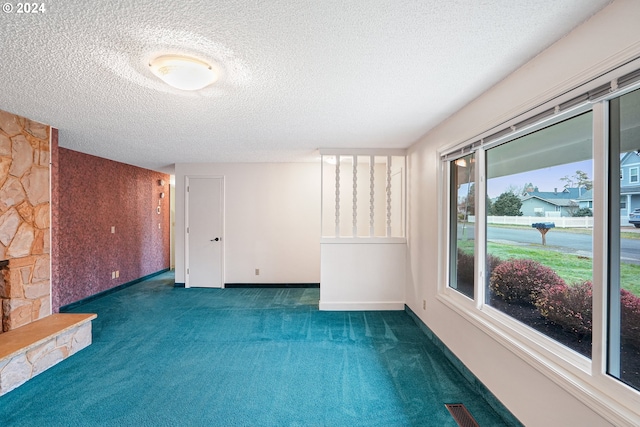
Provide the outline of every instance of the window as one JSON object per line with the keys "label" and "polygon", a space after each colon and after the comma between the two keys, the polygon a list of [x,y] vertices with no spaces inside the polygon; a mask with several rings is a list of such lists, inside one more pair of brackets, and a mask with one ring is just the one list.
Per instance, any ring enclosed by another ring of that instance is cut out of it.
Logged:
{"label": "window", "polygon": [[[536,199],[519,196],[527,186],[537,186],[541,198],[548,198],[556,204],[554,211],[559,212],[590,185],[592,173],[592,113],[588,112],[487,150],[486,155],[486,196],[494,202],[486,211],[486,248],[487,260],[486,303],[587,357],[591,356],[591,299],[592,261],[588,255],[592,250],[592,234],[572,234],[554,224],[561,216],[522,221],[520,217]],[[489,214],[507,216],[506,225],[489,223]],[[555,191],[564,184],[568,185],[565,191]]]}
{"label": "window", "polygon": [[[619,206],[623,209],[627,207],[627,196],[631,207],[640,205],[640,191],[635,194],[620,196],[620,181],[610,176],[609,185],[610,222],[609,227],[609,328],[607,372],[612,376],[640,390],[640,253],[634,243],[639,241],[628,238],[621,226],[628,225],[626,220],[621,224],[620,213],[615,207]],[[640,139],[636,136],[640,128],[640,89],[610,101],[610,169],[616,170],[622,162],[636,160],[636,153],[640,148]],[[638,167],[629,168],[629,182],[638,182]]]}
{"label": "window", "polygon": [[[574,375],[589,384],[600,403],[619,401],[627,408],[638,408],[640,400],[640,246],[634,226],[640,228],[635,212],[640,206],[640,70],[617,80],[618,88],[612,93],[610,83],[575,98],[578,104],[567,102],[531,117],[513,118],[505,129],[493,129],[460,147],[453,148],[442,157],[448,176],[448,215],[450,227],[448,232],[448,286],[458,292],[444,292],[442,297],[462,314],[471,314],[478,326],[488,333],[507,338],[504,343],[520,354],[523,360],[535,365],[542,359],[558,367],[558,371],[549,370],[548,374],[562,380],[565,374]],[[590,218],[572,217],[575,209],[582,206],[593,211]],[[469,304],[464,297],[472,298],[474,304]]]}
{"label": "window", "polygon": [[451,227],[450,234],[451,242],[456,242],[451,245],[450,262],[450,287],[469,297],[474,299],[474,254],[475,250],[474,243],[475,193],[475,155],[471,154],[450,162],[451,179],[450,210],[451,216],[450,221]]}

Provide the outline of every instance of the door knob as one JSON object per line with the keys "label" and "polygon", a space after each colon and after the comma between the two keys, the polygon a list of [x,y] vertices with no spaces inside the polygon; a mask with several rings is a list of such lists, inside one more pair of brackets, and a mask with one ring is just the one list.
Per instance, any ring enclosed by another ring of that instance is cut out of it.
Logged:
{"label": "door knob", "polygon": [[219,241],[220,240],[217,236],[216,238],[211,240],[212,241]]}

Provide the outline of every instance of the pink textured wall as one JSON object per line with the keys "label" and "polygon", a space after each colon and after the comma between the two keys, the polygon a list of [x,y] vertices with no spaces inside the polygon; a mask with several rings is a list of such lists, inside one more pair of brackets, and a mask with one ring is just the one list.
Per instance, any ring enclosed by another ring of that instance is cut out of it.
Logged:
{"label": "pink textured wall", "polygon": [[[53,310],[57,312],[60,307],[170,267],[169,175],[116,162],[62,148],[57,148],[57,155],[52,156],[53,163],[57,157],[52,188],[53,208],[53,282],[52,286]],[[111,279],[111,271],[119,270],[119,278]],[[161,214],[156,210],[160,200]],[[111,226],[115,226],[115,234],[111,233]],[[159,196],[162,192],[166,195],[162,200]],[[159,185],[160,180],[164,180],[164,186]]]}

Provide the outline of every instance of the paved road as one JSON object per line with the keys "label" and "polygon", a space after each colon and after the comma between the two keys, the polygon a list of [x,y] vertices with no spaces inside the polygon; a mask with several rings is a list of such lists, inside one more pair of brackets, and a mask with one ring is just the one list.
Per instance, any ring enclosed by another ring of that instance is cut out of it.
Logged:
{"label": "paved road", "polygon": [[[546,235],[546,244],[549,249],[556,250],[563,248],[570,252],[577,253],[587,256],[591,256],[592,252],[592,239],[591,235],[566,232],[558,228],[549,231]],[[535,229],[508,228],[488,226],[487,233],[487,237],[489,241],[503,241],[534,244],[541,245],[541,234]],[[627,262],[631,262],[636,264],[640,264],[640,239],[621,239],[621,258]],[[465,235],[473,235],[474,229],[474,224],[465,225]],[[459,225],[459,232],[462,232],[461,225]]]}

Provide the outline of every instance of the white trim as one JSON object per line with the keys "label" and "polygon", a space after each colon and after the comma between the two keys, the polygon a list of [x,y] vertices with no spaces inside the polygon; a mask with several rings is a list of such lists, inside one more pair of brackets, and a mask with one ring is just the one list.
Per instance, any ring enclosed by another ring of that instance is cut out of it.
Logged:
{"label": "white trim", "polygon": [[[630,167],[629,170],[629,184],[635,184],[640,183],[640,168],[638,167]],[[632,171],[635,171],[635,180],[631,180],[634,175]]]}
{"label": "white trim", "polygon": [[401,301],[383,302],[327,302],[319,301],[319,310],[324,311],[404,311],[405,307],[405,302]]}
{"label": "white trim", "polygon": [[601,221],[593,221],[592,242],[593,247],[592,266],[592,365],[591,376],[604,375],[606,371],[605,366],[607,354],[606,344],[607,336],[607,329],[605,325],[608,311],[607,295],[608,271],[608,225],[609,221],[607,205],[609,187],[608,183],[609,145],[608,135],[609,129],[609,115],[608,100],[593,105],[593,177],[602,177],[606,179],[594,179],[592,192],[593,198],[593,218],[601,218]]}

